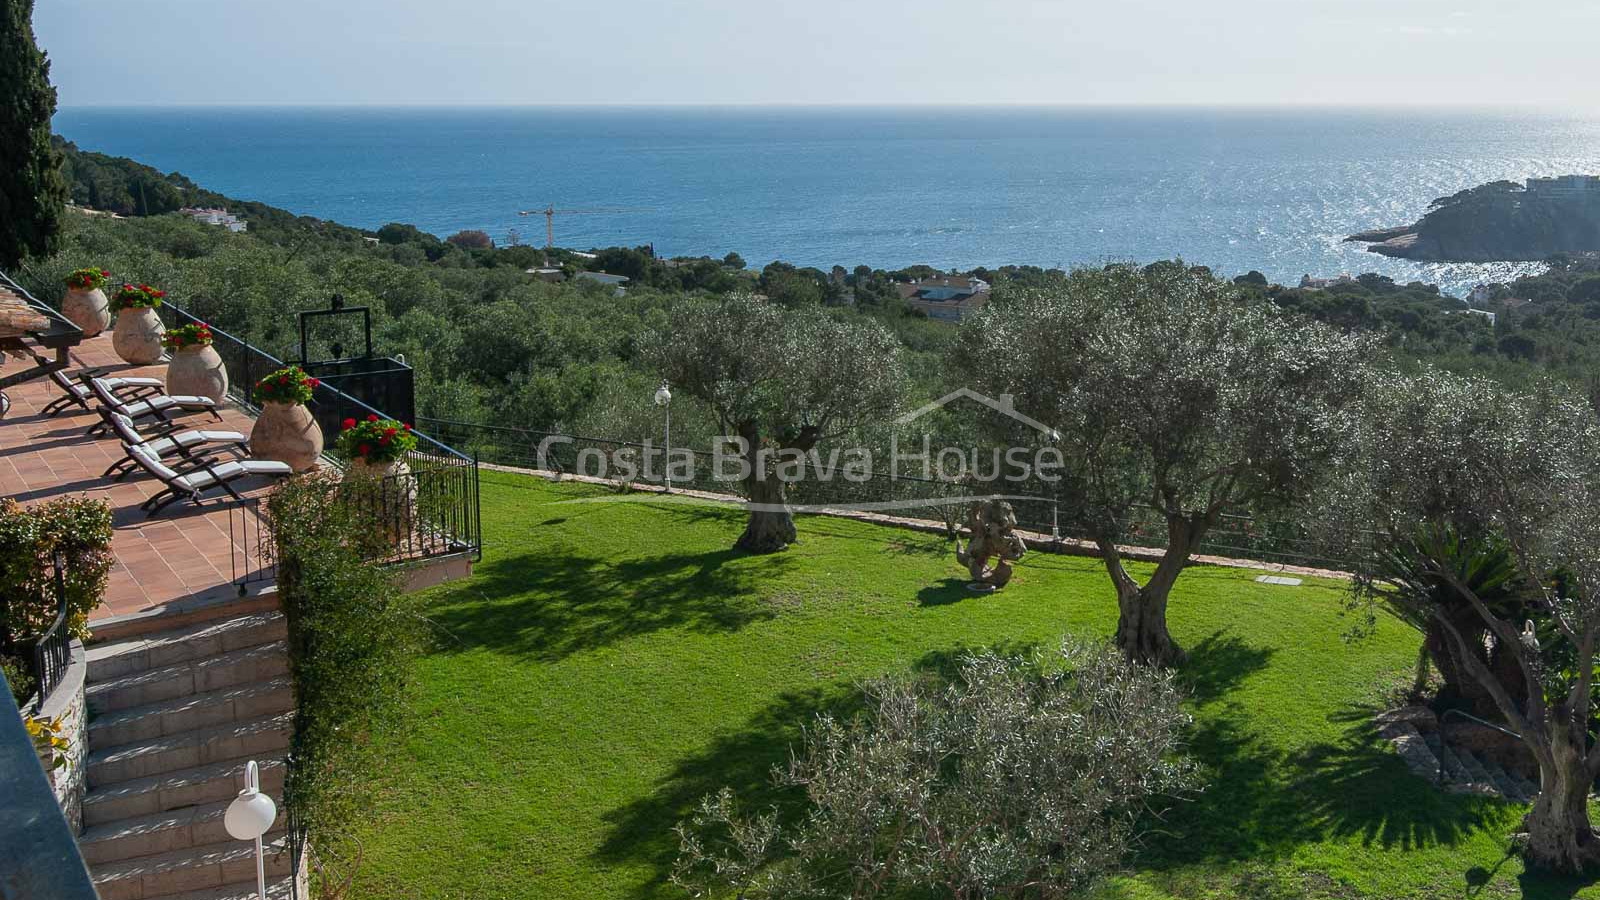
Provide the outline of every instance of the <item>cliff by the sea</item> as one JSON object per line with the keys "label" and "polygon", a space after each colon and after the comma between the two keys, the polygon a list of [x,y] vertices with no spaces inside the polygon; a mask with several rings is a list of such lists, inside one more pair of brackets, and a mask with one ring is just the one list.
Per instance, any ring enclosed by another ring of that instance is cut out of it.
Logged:
{"label": "cliff by the sea", "polygon": [[1464,262],[1541,261],[1555,254],[1600,251],[1600,177],[1575,175],[1530,180],[1525,184],[1501,180],[1435,200],[1421,219],[1410,225],[1364,231],[1348,237],[1347,241],[1369,243],[1368,251],[1410,260]]}

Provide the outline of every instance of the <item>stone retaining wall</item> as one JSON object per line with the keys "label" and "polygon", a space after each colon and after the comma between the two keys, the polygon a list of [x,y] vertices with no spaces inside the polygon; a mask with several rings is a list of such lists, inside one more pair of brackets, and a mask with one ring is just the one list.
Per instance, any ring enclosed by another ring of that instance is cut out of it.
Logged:
{"label": "stone retaining wall", "polygon": [[51,770],[48,760],[40,758],[56,797],[74,834],[82,832],[82,804],[86,786],[86,759],[88,750],[85,688],[87,665],[85,649],[81,641],[73,640],[69,648],[69,663],[63,678],[41,705],[38,718],[58,720],[62,724],[61,734],[71,744],[66,752],[67,766]]}

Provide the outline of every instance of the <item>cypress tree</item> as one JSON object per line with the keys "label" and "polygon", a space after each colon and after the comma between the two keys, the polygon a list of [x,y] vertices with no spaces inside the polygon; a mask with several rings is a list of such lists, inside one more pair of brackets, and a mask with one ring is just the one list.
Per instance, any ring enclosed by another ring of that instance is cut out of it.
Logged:
{"label": "cypress tree", "polygon": [[51,120],[56,108],[56,91],[49,81],[49,62],[36,43],[32,26],[33,0],[0,0],[0,268],[13,268],[26,257],[49,255],[58,247],[69,192],[61,170],[61,155],[51,147]]}

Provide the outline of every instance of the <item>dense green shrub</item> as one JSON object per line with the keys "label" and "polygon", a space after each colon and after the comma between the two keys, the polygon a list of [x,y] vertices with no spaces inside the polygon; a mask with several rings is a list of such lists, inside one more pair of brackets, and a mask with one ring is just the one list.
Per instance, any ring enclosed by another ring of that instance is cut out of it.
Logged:
{"label": "dense green shrub", "polygon": [[102,599],[112,561],[110,546],[112,531],[110,508],[105,501],[82,498],[64,498],[26,508],[11,499],[0,501],[0,599],[0,631],[20,638],[39,634],[52,623],[58,608],[54,589],[48,583],[53,552],[61,550],[66,562],[67,625],[75,637],[84,638],[89,635],[88,616]]}
{"label": "dense green shrub", "polygon": [[1172,674],[1134,664],[1104,645],[1068,644],[1048,665],[987,653],[961,659],[954,681],[884,679],[866,686],[866,711],[847,722],[823,715],[805,732],[805,745],[775,777],[780,786],[805,791],[805,816],[791,825],[781,811],[743,816],[728,789],[705,799],[697,815],[677,828],[682,850],[672,880],[695,893],[731,889],[744,898],[852,898],[923,896],[952,898],[1061,897],[1084,887],[1120,862],[1137,835],[1142,812],[1159,797],[1186,793],[1196,787],[1196,766],[1182,755],[1181,736],[1189,720]]}
{"label": "dense green shrub", "polygon": [[418,646],[418,618],[405,608],[391,572],[369,561],[384,553],[384,530],[374,522],[360,520],[360,511],[340,501],[341,485],[334,475],[314,474],[284,482],[268,499],[268,519],[277,548],[277,584],[288,627],[288,654],[294,694],[293,735],[284,798],[289,814],[307,833],[326,879],[339,861],[353,858],[349,826],[367,813],[371,797],[368,786],[379,764],[374,737],[391,731],[402,719],[411,661]]}

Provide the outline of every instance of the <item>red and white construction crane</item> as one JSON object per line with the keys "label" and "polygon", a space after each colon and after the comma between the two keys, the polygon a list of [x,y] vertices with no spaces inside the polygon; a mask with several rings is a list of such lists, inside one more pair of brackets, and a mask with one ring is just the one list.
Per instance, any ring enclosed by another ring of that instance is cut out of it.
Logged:
{"label": "red and white construction crane", "polygon": [[547,221],[547,248],[553,248],[553,219],[555,215],[619,214],[651,211],[643,208],[603,208],[581,209],[555,209],[552,203],[543,209],[518,210],[518,216],[525,216],[541,214],[545,216]]}

